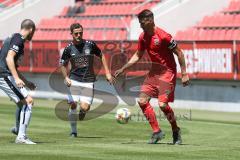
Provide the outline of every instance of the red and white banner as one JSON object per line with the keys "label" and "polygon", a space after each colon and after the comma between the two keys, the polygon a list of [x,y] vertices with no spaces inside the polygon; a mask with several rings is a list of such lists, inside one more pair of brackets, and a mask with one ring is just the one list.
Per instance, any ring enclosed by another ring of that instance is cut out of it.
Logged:
{"label": "red and white banner", "polygon": [[[191,78],[200,79],[239,80],[240,80],[240,42],[227,41],[219,42],[203,42],[179,42],[179,47],[183,50],[186,60],[187,67],[187,71],[190,75]],[[25,55],[20,69],[25,72],[44,73],[49,73],[54,71],[57,69],[60,55],[60,51],[69,43],[65,41],[34,41],[25,45]],[[102,50],[106,54],[110,67],[117,63],[123,63],[121,62],[113,61],[113,58],[117,55],[121,54],[125,55],[129,59],[136,50],[137,46],[137,42],[125,41],[127,42],[99,42],[97,43]],[[141,71],[137,73],[138,67],[144,68],[144,66],[137,65],[135,69],[137,71],[130,74],[135,75],[142,74]],[[147,57],[143,57],[143,62],[149,61]],[[178,71],[180,74],[180,68],[178,64]],[[99,73],[103,73],[101,69]]]}

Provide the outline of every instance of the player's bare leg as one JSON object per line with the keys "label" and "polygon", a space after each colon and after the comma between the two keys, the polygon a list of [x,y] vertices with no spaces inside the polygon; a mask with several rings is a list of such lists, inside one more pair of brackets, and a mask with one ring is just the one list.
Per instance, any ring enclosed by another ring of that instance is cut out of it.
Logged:
{"label": "player's bare leg", "polygon": [[68,116],[71,128],[71,132],[70,135],[72,137],[77,137],[77,102],[71,102],[70,105]]}
{"label": "player's bare leg", "polygon": [[163,139],[165,135],[163,131],[162,132],[158,124],[155,113],[152,107],[149,102],[151,98],[147,95],[143,93],[141,93],[139,98],[138,103],[140,107],[141,108],[143,113],[148,121],[153,131],[153,133],[149,142],[149,144],[156,144],[159,140]]}
{"label": "player's bare leg", "polygon": [[18,135],[15,141],[16,143],[31,144],[37,144],[33,142],[27,137],[26,130],[27,132],[27,126],[28,128],[31,119],[32,109],[33,104],[33,100],[31,96],[27,96],[25,100],[22,103],[24,104],[21,110],[20,117],[20,122]]}
{"label": "player's bare leg", "polygon": [[79,118],[80,121],[84,120],[87,110],[88,112],[90,108],[90,104],[89,104],[85,102],[81,102],[80,105]]}
{"label": "player's bare leg", "polygon": [[180,129],[177,125],[176,119],[174,113],[172,109],[168,104],[169,103],[159,102],[159,106],[161,110],[162,110],[170,124],[171,124],[172,130],[173,144],[181,144],[182,142],[181,135],[181,131]]}

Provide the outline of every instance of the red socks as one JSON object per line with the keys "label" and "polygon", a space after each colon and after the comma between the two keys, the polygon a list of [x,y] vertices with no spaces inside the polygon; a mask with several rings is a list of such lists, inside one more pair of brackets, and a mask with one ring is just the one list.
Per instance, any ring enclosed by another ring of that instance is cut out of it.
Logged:
{"label": "red socks", "polygon": [[[148,121],[153,131],[153,132],[157,132],[161,130],[160,129],[154,110],[150,104],[149,102],[147,103],[143,105],[144,104],[139,104],[140,108],[141,108],[143,113]],[[179,130],[178,129],[178,128],[176,120],[174,113],[172,109],[168,104],[165,108],[161,108],[161,109],[165,115],[167,119],[171,125],[173,131]]]}
{"label": "red socks", "polygon": [[174,113],[172,109],[168,104],[165,108],[161,108],[160,106],[160,108],[163,112],[171,125],[173,131],[178,130],[178,125],[177,127],[176,119],[174,115]]}
{"label": "red socks", "polygon": [[139,103],[140,108],[141,108],[143,113],[151,126],[151,127],[153,131],[153,132],[157,132],[160,131],[160,128],[158,124],[158,121],[157,121],[155,113],[152,107],[149,102],[145,104],[144,105]]}

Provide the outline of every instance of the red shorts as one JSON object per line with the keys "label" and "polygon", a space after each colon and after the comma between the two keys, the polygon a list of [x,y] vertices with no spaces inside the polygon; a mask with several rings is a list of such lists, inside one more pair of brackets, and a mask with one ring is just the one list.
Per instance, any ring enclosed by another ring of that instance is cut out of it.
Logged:
{"label": "red shorts", "polygon": [[141,93],[144,93],[150,96],[150,97],[159,98],[157,99],[161,102],[167,103],[168,102],[173,102],[174,100],[174,94],[176,82],[176,74],[171,72],[166,72],[163,74],[158,75],[154,74],[149,74],[144,81],[142,86],[141,87]]}

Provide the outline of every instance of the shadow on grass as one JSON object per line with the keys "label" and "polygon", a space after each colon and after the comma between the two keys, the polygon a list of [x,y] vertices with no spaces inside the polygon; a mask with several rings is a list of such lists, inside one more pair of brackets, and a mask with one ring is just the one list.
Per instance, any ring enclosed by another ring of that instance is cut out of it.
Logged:
{"label": "shadow on grass", "polygon": [[180,146],[187,146],[185,145],[194,146],[199,146],[201,145],[189,144],[184,143],[177,145],[178,144],[174,145],[173,143],[167,142],[161,142],[154,144],[149,144],[146,142],[139,142],[135,141],[131,141],[129,142],[125,142],[120,144],[141,144],[156,145],[165,145]]}
{"label": "shadow on grass", "polygon": [[[75,137],[75,138],[86,139],[101,139],[106,137],[96,136],[77,136],[79,137]],[[73,138],[73,139],[74,139],[74,138]]]}
{"label": "shadow on grass", "polygon": [[[56,141],[50,141],[46,142],[40,141],[33,141],[37,144],[53,144],[58,142]],[[26,145],[28,144],[15,143],[15,141],[10,141],[10,143],[18,145]],[[30,144],[29,146],[31,146]]]}

